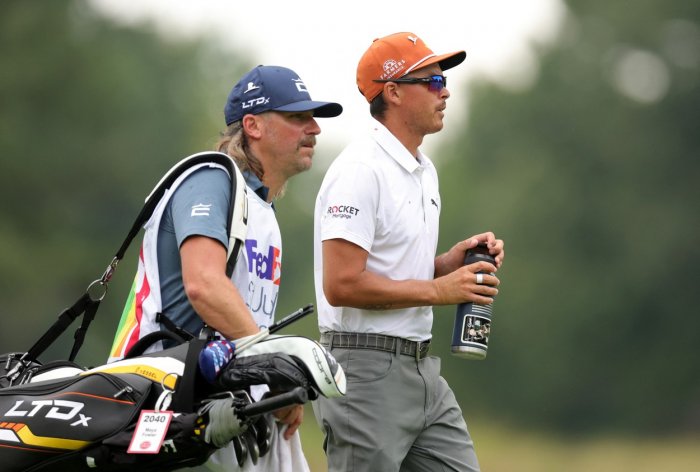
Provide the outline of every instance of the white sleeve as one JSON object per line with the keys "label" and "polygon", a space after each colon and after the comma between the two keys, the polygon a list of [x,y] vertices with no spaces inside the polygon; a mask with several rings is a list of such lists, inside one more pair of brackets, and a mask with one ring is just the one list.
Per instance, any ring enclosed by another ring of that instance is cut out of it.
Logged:
{"label": "white sleeve", "polygon": [[377,221],[377,210],[379,199],[379,189],[378,180],[373,170],[364,164],[355,162],[347,162],[342,165],[332,166],[326,175],[319,194],[320,212],[320,231],[321,241],[338,238],[347,240],[368,251],[372,248]]}

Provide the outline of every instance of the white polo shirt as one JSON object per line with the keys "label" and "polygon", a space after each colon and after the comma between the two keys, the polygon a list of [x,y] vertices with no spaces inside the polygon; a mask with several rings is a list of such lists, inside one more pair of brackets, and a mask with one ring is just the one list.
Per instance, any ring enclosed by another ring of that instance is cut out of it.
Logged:
{"label": "white polo shirt", "polygon": [[379,121],[373,120],[369,136],[351,143],[335,160],[328,169],[316,200],[314,224],[314,270],[319,326],[321,332],[332,331],[377,333],[422,341],[431,338],[433,315],[431,306],[389,310],[364,310],[346,307],[331,307],[323,293],[323,266],[321,245],[324,240],[340,238],[351,242],[368,251],[367,270],[394,280],[418,279],[431,280],[434,276],[434,262],[437,246],[441,204],[436,170],[428,157],[419,152],[418,161]]}

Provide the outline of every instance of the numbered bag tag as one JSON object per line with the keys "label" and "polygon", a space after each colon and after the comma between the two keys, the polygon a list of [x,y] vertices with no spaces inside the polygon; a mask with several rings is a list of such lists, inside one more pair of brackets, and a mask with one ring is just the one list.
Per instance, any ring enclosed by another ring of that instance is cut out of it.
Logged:
{"label": "numbered bag tag", "polygon": [[158,454],[163,443],[171,420],[173,415],[173,411],[165,411],[143,410],[141,413],[129,446],[127,452],[133,454]]}

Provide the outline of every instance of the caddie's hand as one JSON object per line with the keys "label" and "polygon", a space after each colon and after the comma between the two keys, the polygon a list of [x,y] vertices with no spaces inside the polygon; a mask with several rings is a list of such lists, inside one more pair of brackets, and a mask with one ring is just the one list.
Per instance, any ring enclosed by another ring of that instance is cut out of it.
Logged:
{"label": "caddie's hand", "polygon": [[432,280],[436,287],[437,299],[437,305],[459,304],[465,302],[471,302],[484,305],[491,304],[498,291],[497,287],[501,281],[494,275],[488,275],[496,272],[497,267],[486,261],[479,261],[462,267],[446,275]]}
{"label": "caddie's hand", "polygon": [[289,440],[297,430],[303,421],[304,410],[303,405],[294,405],[277,410],[273,413],[279,423],[281,423],[288,426],[284,432],[284,438]]}

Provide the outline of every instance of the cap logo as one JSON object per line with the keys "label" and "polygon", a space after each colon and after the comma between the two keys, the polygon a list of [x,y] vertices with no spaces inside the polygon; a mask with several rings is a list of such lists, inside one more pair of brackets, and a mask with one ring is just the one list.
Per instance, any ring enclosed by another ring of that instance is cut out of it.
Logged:
{"label": "cap logo", "polygon": [[418,39],[417,37],[413,36],[408,36],[407,39],[408,39],[415,45]]}
{"label": "cap logo", "polygon": [[406,61],[404,60],[397,61],[393,59],[389,59],[383,63],[382,67],[384,71],[380,78],[382,80],[393,77],[403,70]]}
{"label": "cap logo", "polygon": [[245,109],[260,105],[268,104],[270,99],[269,97],[260,97],[258,98],[249,100],[241,103],[241,108]]}
{"label": "cap logo", "polygon": [[342,106],[337,103],[312,100],[306,85],[295,71],[279,66],[265,66],[261,65],[252,69],[246,74],[234,85],[229,94],[224,109],[224,117],[228,126],[243,119],[248,114],[256,115],[270,111],[298,114],[304,112],[313,112],[313,116],[319,118],[336,116],[342,113]]}
{"label": "cap logo", "polygon": [[296,87],[299,92],[304,92],[308,93],[308,91],[305,84],[304,83],[300,78],[296,78],[298,79],[293,79],[293,83],[294,82]]}
{"label": "cap logo", "polygon": [[252,82],[248,82],[247,89],[243,92],[244,94],[249,92],[260,88],[261,87],[257,86]]}

